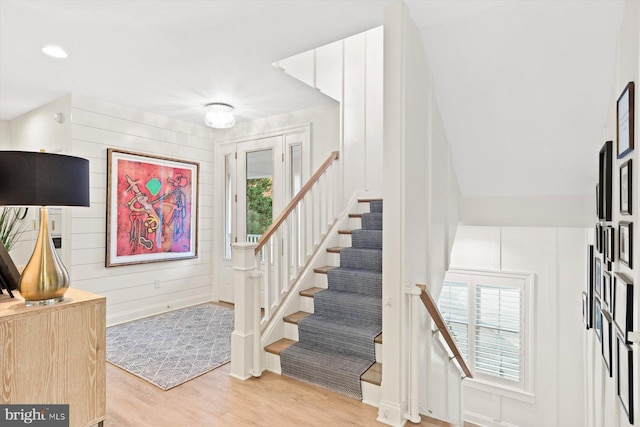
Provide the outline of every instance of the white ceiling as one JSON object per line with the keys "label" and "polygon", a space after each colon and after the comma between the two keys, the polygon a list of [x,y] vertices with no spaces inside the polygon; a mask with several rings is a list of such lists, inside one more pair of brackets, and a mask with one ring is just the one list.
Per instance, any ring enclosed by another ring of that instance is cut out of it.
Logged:
{"label": "white ceiling", "polygon": [[[202,125],[203,105],[213,101],[232,103],[237,108],[239,122],[333,102],[272,66],[273,62],[383,24],[384,1],[132,0],[55,1],[0,0],[0,119],[8,120],[68,93],[76,93]],[[434,77],[435,87],[461,188],[466,196],[560,194],[592,194],[595,183],[593,147],[599,144],[612,89],[616,32],[621,22],[623,3],[615,0],[571,1],[430,1],[406,1],[421,32]],[[46,44],[58,44],[69,52],[68,60],[46,58],[40,50]]]}

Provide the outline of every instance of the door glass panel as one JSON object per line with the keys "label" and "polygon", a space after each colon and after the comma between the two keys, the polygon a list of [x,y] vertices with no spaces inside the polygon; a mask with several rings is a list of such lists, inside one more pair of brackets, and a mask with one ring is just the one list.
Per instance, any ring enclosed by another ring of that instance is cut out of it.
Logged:
{"label": "door glass panel", "polygon": [[226,154],[224,163],[225,165],[225,209],[224,213],[225,217],[224,219],[225,223],[224,256],[226,260],[231,258],[232,228],[232,215],[233,199],[232,183],[233,175],[231,165],[231,156]]}
{"label": "door glass panel", "polygon": [[256,151],[246,153],[246,223],[247,227],[246,234],[248,242],[257,242],[259,238],[266,230],[272,222],[272,209],[273,201],[272,197],[273,173],[273,149]]}
{"label": "door glass panel", "polygon": [[290,195],[292,199],[300,190],[302,186],[302,167],[301,148],[300,144],[290,145],[291,167],[291,181],[290,183],[291,193]]}

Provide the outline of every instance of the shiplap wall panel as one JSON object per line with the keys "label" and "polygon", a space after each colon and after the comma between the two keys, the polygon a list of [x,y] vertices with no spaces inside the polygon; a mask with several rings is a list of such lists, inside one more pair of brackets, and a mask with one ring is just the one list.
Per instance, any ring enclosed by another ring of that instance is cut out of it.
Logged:
{"label": "shiplap wall panel", "polygon": [[[75,95],[72,104],[72,153],[90,160],[90,187],[91,207],[74,209],[71,213],[72,223],[70,271],[72,275],[72,286],[107,296],[107,324],[114,324],[170,310],[211,300],[213,289],[213,225],[213,143],[211,131],[207,128]],[[198,258],[105,268],[107,197],[107,148],[117,149],[198,162],[200,166],[199,185]],[[154,285],[157,280],[161,283],[159,289]]]}

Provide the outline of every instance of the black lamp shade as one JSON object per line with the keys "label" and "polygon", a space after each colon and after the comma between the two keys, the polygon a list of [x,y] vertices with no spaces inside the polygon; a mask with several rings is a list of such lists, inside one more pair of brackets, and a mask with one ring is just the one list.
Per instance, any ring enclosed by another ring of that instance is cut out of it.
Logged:
{"label": "black lamp shade", "polygon": [[37,206],[90,206],[89,187],[89,161],[83,158],[49,153],[16,151],[0,151],[0,205]]}

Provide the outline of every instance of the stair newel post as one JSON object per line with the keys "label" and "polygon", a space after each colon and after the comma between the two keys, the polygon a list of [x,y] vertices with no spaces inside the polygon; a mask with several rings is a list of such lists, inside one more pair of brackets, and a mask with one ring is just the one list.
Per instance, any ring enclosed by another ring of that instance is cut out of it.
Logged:
{"label": "stair newel post", "polygon": [[255,249],[258,245],[248,242],[232,243],[232,266],[234,278],[235,304],[235,324],[231,339],[231,376],[241,380],[245,380],[253,376],[260,371],[260,365],[254,366],[255,360],[260,358],[260,328],[255,327],[256,315],[259,326],[260,303],[256,304],[255,294],[257,293],[259,299],[260,287],[260,281],[257,276]]}
{"label": "stair newel post", "polygon": [[421,302],[420,298],[421,292],[418,287],[405,288],[405,292],[409,297],[410,317],[410,332],[411,336],[410,343],[410,357],[408,377],[409,383],[409,397],[408,412],[404,417],[412,423],[421,423],[421,418],[419,412],[419,368],[418,364],[419,360],[420,327],[420,306]]}

